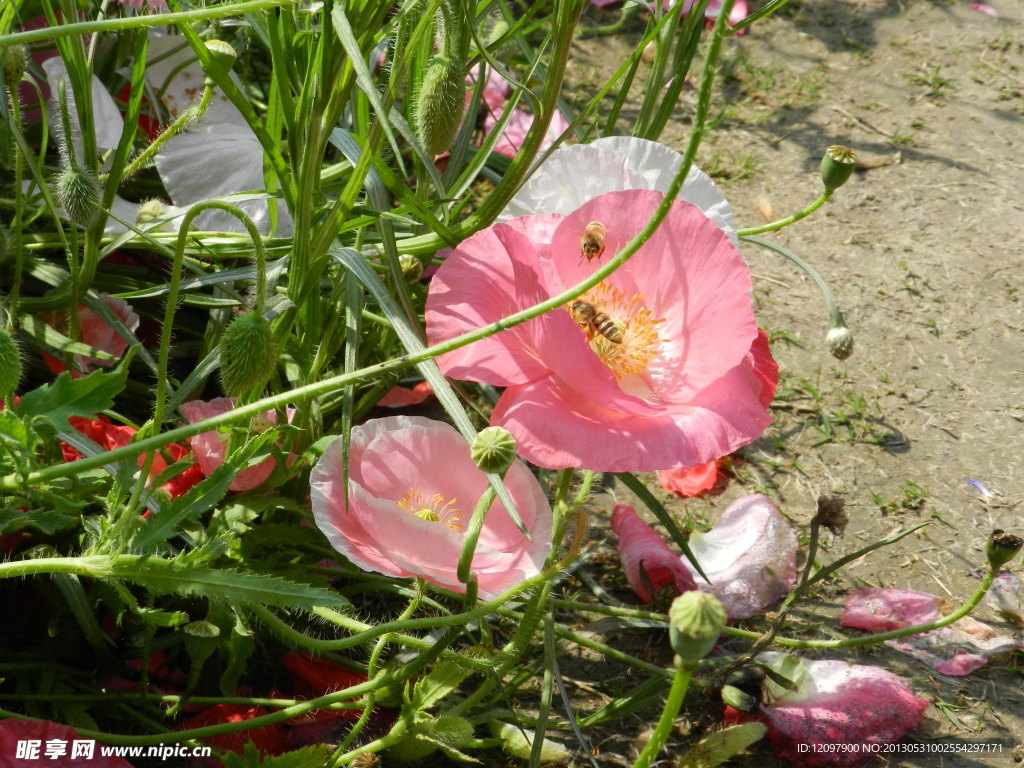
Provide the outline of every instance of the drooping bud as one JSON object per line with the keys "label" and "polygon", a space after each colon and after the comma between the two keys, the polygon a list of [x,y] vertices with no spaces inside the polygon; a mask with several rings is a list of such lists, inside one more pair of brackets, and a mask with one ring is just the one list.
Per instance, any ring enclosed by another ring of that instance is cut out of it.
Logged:
{"label": "drooping bud", "polygon": [[471,457],[476,466],[485,472],[502,474],[509,469],[516,459],[516,441],[509,431],[499,426],[486,427],[479,433],[474,440],[471,447]]}
{"label": "drooping bud", "polygon": [[277,353],[271,328],[268,321],[255,312],[248,312],[238,316],[225,330],[220,342],[221,358],[221,376],[222,386],[226,394],[237,397],[254,388],[263,386],[274,372],[277,364]]}
{"label": "drooping bud", "polygon": [[219,627],[211,622],[204,620],[190,622],[183,628],[185,649],[194,665],[199,665],[205,662],[216,649],[221,632]]}
{"label": "drooping bud", "polygon": [[100,189],[95,174],[86,168],[73,164],[58,173],[54,183],[54,191],[58,200],[70,220],[86,229],[95,220],[98,212],[97,206],[99,201]]}
{"label": "drooping bud", "polygon": [[842,145],[831,145],[826,150],[821,163],[821,179],[827,191],[831,192],[837,189],[847,182],[852,174],[856,164],[856,156],[853,150]]}
{"label": "drooping bud", "polygon": [[670,640],[672,648],[676,655],[676,664],[683,666],[692,666],[705,657],[714,646],[727,620],[726,612],[719,600],[714,595],[697,590],[692,590],[683,593],[674,599],[668,611]]}
{"label": "drooping bud", "polygon": [[13,392],[22,379],[23,368],[20,351],[15,341],[5,328],[0,327],[0,398],[5,397]]}
{"label": "drooping bud", "polygon": [[205,46],[211,55],[211,61],[208,70],[208,74],[215,76],[222,76],[227,74],[231,70],[238,55],[234,48],[225,41],[217,39],[212,39],[205,42]]}
{"label": "drooping bud", "polygon": [[2,64],[3,83],[7,86],[13,88],[22,78],[26,69],[27,61],[27,49],[25,45],[17,44],[0,48],[0,64]]}
{"label": "drooping bud", "polygon": [[406,282],[411,284],[419,281],[423,274],[424,270],[423,263],[415,255],[404,253],[399,255],[399,262],[402,274]]}
{"label": "drooping bud", "polygon": [[441,154],[450,148],[457,133],[463,117],[466,87],[465,83],[466,71],[465,62],[457,57],[441,53],[434,56],[427,65],[417,99],[414,117],[417,136],[426,151],[433,155]]}
{"label": "drooping bud", "polygon": [[829,529],[835,535],[842,535],[848,522],[848,517],[845,511],[845,501],[840,497],[827,496],[821,495],[817,501],[817,511],[814,522]]}
{"label": "drooping bud", "polygon": [[848,328],[844,325],[839,325],[830,329],[826,337],[826,344],[833,357],[840,360],[846,360],[851,356],[854,348],[854,337]]}
{"label": "drooping bud", "polygon": [[996,528],[992,533],[986,545],[986,555],[990,566],[994,569],[998,569],[1015,557],[1024,545],[1023,538]]}

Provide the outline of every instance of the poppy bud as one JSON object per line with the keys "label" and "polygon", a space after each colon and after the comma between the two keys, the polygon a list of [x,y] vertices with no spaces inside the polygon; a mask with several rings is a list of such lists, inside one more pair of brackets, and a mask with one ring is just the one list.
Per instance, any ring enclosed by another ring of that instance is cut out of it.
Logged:
{"label": "poppy bud", "polygon": [[854,346],[854,339],[852,334],[845,324],[831,328],[826,337],[826,343],[829,350],[833,357],[840,360],[847,360],[852,354]]}
{"label": "poppy bud", "polygon": [[466,68],[463,60],[439,53],[428,62],[418,96],[414,116],[418,140],[431,155],[441,154],[450,148],[461,124],[464,109]]}
{"label": "poppy bud", "polygon": [[73,164],[58,173],[54,185],[54,191],[58,200],[70,220],[86,228],[96,219],[100,190],[95,174],[90,170]]}
{"label": "poppy bud", "polygon": [[199,665],[205,662],[216,649],[221,630],[217,625],[205,620],[191,622],[183,628],[185,649],[194,665]]}
{"label": "poppy bud", "polygon": [[516,441],[509,431],[499,426],[486,427],[479,433],[474,440],[471,447],[471,457],[476,466],[485,472],[502,474],[510,468],[516,459]]}
{"label": "poppy bud", "polygon": [[222,386],[226,394],[237,397],[256,387],[262,387],[274,372],[277,364],[277,353],[270,324],[260,315],[254,312],[248,312],[238,316],[226,329],[221,339],[221,376]]}
{"label": "poppy bud", "polygon": [[856,156],[853,150],[841,145],[831,145],[827,149],[823,157],[821,165],[821,179],[827,191],[832,192],[846,183],[852,174],[856,164]]}
{"label": "poppy bud", "polygon": [[0,397],[5,397],[13,392],[21,380],[23,370],[20,351],[15,341],[6,329],[0,328]]}
{"label": "poppy bud", "polygon": [[674,599],[668,611],[670,640],[672,648],[676,655],[676,664],[682,666],[693,666],[708,654],[714,646],[727,620],[726,612],[719,600],[714,595],[696,590],[692,590],[683,593]]}
{"label": "poppy bud", "polygon": [[474,729],[471,723],[462,717],[452,716],[443,716],[436,719],[428,726],[434,738],[446,745],[455,748],[466,746],[474,737]]}
{"label": "poppy bud", "polygon": [[162,217],[167,214],[167,207],[163,202],[157,199],[151,199],[142,202],[139,206],[136,216],[136,223],[139,227],[143,227],[149,224],[153,221]]}
{"label": "poppy bud", "polygon": [[227,74],[232,68],[237,57],[237,53],[231,45],[224,41],[217,39],[212,39],[205,42],[205,46],[211,55],[211,59],[208,69],[208,73],[212,75],[222,76]]}
{"label": "poppy bud", "polygon": [[3,83],[12,88],[21,80],[26,68],[27,60],[27,49],[25,45],[17,44],[0,49],[0,63],[2,67]]}
{"label": "poppy bud", "polygon": [[420,731],[416,729],[407,734],[402,741],[388,748],[385,753],[388,759],[401,763],[412,763],[419,762],[437,751],[438,745],[423,736]]}
{"label": "poppy bud", "polygon": [[989,564],[994,569],[998,569],[1015,557],[1024,545],[1023,538],[996,528],[992,533],[986,545],[986,553]]}

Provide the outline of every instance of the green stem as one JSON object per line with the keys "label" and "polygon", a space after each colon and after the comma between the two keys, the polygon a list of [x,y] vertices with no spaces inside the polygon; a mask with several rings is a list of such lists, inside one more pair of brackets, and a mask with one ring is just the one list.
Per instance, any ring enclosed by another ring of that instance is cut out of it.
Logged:
{"label": "green stem", "polygon": [[675,720],[683,703],[693,671],[696,667],[687,665],[677,665],[673,682],[657,725],[648,742],[634,763],[632,768],[648,768],[660,752],[672,731]]}
{"label": "green stem", "polygon": [[782,219],[761,226],[741,229],[737,231],[737,235],[742,238],[747,236],[760,234],[766,232],[779,230],[808,216],[824,205],[831,197],[832,191],[825,189],[816,200],[800,211]]}

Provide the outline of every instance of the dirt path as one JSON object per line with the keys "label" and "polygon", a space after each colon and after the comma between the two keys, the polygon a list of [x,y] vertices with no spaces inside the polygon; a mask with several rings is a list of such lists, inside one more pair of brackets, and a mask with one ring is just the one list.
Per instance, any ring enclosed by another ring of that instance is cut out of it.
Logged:
{"label": "dirt path", "polygon": [[[992,19],[961,2],[820,0],[796,3],[730,45],[713,134],[702,150],[699,165],[717,176],[743,227],[793,213],[812,201],[820,189],[817,170],[824,147],[835,142],[852,146],[865,166],[818,214],[769,237],[812,262],[828,281],[856,338],[856,352],[843,364],[831,358],[824,345],[827,322],[823,301],[809,278],[772,253],[748,245],[743,248],[755,277],[758,321],[772,332],[782,375],[773,428],[745,452],[736,478],[720,496],[675,504],[681,517],[713,522],[732,498],[752,492],[767,492],[798,525],[807,523],[820,493],[842,493],[852,520],[844,537],[827,540],[825,562],[921,521],[932,521],[925,530],[848,568],[824,596],[822,610],[810,606],[802,619],[832,627],[845,591],[859,585],[900,587],[937,593],[957,605],[975,589],[986,537],[996,527],[1024,535],[1024,474],[1017,468],[1024,451],[1024,211],[1020,191],[1024,183],[1024,43],[1020,33],[1024,8],[1017,0],[991,0],[1000,17]],[[1024,700],[1021,655],[967,677],[945,678],[910,658],[882,648],[860,654],[862,663],[880,663],[912,679],[917,694],[934,701],[917,735],[948,734],[1020,745],[1024,740]],[[574,76],[586,82],[636,40],[626,35],[580,46]],[[918,758],[893,759],[888,765],[1010,765],[1008,752],[1001,760]],[[689,103],[661,140],[681,150],[687,138]],[[1015,630],[985,605],[975,615],[1005,635]],[[755,764],[771,764],[768,752],[760,752]]]}

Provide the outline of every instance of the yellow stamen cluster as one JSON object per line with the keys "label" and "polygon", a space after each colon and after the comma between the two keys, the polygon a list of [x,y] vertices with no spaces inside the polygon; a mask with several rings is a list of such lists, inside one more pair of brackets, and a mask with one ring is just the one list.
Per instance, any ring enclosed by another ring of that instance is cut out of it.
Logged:
{"label": "yellow stamen cluster", "polygon": [[615,343],[603,337],[600,333],[588,334],[590,346],[618,380],[643,373],[658,353],[661,343],[657,327],[664,322],[664,318],[658,318],[645,306],[643,294],[636,294],[628,298],[622,290],[603,282],[583,295],[581,299],[590,303],[600,312],[609,316],[622,333],[622,342]]}
{"label": "yellow stamen cluster", "polygon": [[433,522],[439,522],[460,533],[464,531],[464,526],[459,522],[462,516],[454,506],[456,499],[445,501],[440,494],[435,494],[427,498],[416,489],[410,489],[396,503],[401,509],[421,519]]}

